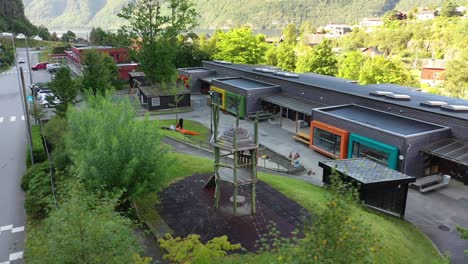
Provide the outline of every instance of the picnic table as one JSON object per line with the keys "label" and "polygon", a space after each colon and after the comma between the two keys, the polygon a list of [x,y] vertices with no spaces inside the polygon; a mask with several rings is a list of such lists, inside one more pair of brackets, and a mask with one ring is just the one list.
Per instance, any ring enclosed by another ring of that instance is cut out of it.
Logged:
{"label": "picnic table", "polygon": [[437,189],[445,186],[449,184],[449,181],[450,177],[439,175],[441,174],[435,174],[437,175],[432,175],[424,177],[418,179],[414,182],[409,185],[410,187],[415,189],[423,193]]}

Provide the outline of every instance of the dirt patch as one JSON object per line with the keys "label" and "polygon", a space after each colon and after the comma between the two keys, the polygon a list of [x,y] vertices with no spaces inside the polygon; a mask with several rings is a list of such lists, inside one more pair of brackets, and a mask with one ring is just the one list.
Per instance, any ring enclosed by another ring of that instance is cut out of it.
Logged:
{"label": "dirt patch", "polygon": [[204,242],[218,236],[227,235],[231,243],[241,243],[244,248],[250,251],[256,251],[256,242],[261,235],[270,233],[273,221],[282,236],[290,237],[292,232],[298,228],[309,215],[305,209],[265,183],[260,181],[256,184],[257,211],[256,215],[250,215],[250,192],[247,186],[242,187],[238,194],[245,197],[247,202],[239,211],[239,215],[232,215],[232,203],[228,201],[232,194],[232,186],[224,182],[221,187],[221,202],[219,211],[214,208],[214,188],[204,189],[205,183],[209,178],[211,174],[195,174],[169,186],[160,193],[160,203],[157,208],[158,212],[170,228],[174,231],[174,235],[184,237],[192,233],[199,234]]}

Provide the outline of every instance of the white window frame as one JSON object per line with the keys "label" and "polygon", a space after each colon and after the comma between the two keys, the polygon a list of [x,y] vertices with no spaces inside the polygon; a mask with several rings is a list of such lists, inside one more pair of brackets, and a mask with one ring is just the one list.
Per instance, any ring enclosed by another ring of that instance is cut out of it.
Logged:
{"label": "white window frame", "polygon": [[[151,99],[151,106],[160,106],[160,97],[154,97],[152,98]],[[155,100],[156,98],[156,102]]]}

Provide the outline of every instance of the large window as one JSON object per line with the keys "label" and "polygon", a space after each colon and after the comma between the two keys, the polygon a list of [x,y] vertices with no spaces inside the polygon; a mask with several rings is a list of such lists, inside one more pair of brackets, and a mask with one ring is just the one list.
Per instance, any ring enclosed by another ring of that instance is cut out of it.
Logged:
{"label": "large window", "polygon": [[337,135],[321,129],[315,127],[314,129],[313,138],[313,145],[324,150],[337,156],[340,156],[340,154],[341,136]]}
{"label": "large window", "polygon": [[366,157],[371,159],[377,162],[387,166],[389,163],[389,153],[371,148],[368,146],[361,144],[357,142],[353,142],[353,148],[352,157],[355,158],[362,157]]}
{"label": "large window", "polygon": [[238,96],[231,95],[227,95],[226,100],[226,110],[231,112],[232,113],[237,114],[238,108],[241,102],[240,101],[240,97]]}
{"label": "large window", "polygon": [[214,103],[220,106],[221,107],[222,107],[223,101],[223,94],[221,93],[215,92],[217,91],[212,91],[212,97],[213,103]]}

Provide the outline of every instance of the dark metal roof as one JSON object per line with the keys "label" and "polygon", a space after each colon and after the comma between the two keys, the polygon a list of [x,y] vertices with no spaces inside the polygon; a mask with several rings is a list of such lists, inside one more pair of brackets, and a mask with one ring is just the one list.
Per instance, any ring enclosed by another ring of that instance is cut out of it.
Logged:
{"label": "dark metal roof", "polygon": [[177,94],[184,94],[188,93],[188,91],[180,89],[181,90],[173,89],[163,89],[153,86],[145,86],[143,87],[139,87],[140,91],[146,96],[144,97],[150,97],[169,96],[173,96]]}
{"label": "dark metal roof", "polygon": [[468,166],[468,142],[459,141],[452,138],[448,138],[434,143],[422,148],[422,151],[441,158],[449,160],[456,163]]}
{"label": "dark metal roof", "polygon": [[342,106],[319,108],[314,110],[327,113],[366,125],[374,127],[382,130],[391,132],[395,134],[405,135],[405,136],[428,132],[446,128],[441,126],[440,126],[417,120],[404,117],[380,111],[369,108],[356,105],[342,105]]}
{"label": "dark metal roof", "polygon": [[389,168],[381,164],[375,162],[367,158],[357,158],[353,159],[338,160],[328,161],[323,161],[319,162],[320,167],[324,168],[325,167],[334,168],[336,171],[346,175],[354,179],[363,184],[386,182],[392,181],[411,182],[415,181],[415,178],[404,174],[397,171]]}
{"label": "dark metal roof", "polygon": [[214,74],[206,77],[200,78],[201,81],[204,81],[210,84],[211,86],[213,79],[225,78],[229,76],[227,76]]}
{"label": "dark metal roof", "polygon": [[279,106],[285,107],[304,114],[311,115],[313,109],[319,107],[323,107],[324,105],[316,102],[298,97],[293,96],[282,93],[276,93],[278,94],[269,95],[261,97],[260,99],[267,102],[272,103]]}
{"label": "dark metal roof", "polygon": [[[426,93],[414,88],[391,84],[383,84],[361,85],[353,83],[348,80],[335,77],[322,75],[311,73],[299,74],[299,78],[289,78],[268,73],[264,73],[252,70],[260,66],[237,64],[233,64],[227,65],[209,61],[204,61],[205,64],[233,69],[277,79],[306,85],[342,93],[367,98],[376,101],[380,101],[396,105],[417,109],[422,111],[431,112],[442,115],[459,118],[464,120],[468,120],[468,114],[461,112],[453,112],[441,110],[440,108],[432,108],[419,105],[421,102],[430,101],[444,101],[451,105],[464,105],[468,106],[468,100],[460,99],[449,97]],[[393,100],[383,97],[376,97],[369,94],[376,91],[388,91],[397,94],[405,94],[411,97],[411,101],[401,101]]]}
{"label": "dark metal roof", "polygon": [[250,89],[254,89],[277,86],[276,85],[250,79],[242,77],[233,77],[229,78],[216,78],[216,81],[234,86],[235,87],[247,90]]}

